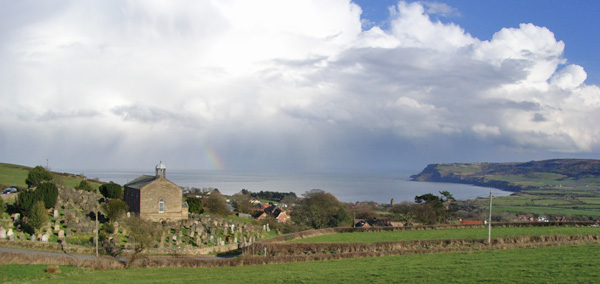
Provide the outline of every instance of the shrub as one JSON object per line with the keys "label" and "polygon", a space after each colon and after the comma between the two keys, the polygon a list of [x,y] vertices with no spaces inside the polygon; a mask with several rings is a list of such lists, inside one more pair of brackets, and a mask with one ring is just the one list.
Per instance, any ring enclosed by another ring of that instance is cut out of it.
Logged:
{"label": "shrub", "polygon": [[117,220],[125,214],[129,208],[129,207],[124,201],[117,199],[112,199],[108,201],[109,202],[103,204],[103,207],[107,217],[112,222]]}
{"label": "shrub", "polygon": [[90,183],[85,180],[81,180],[81,181],[77,187],[75,187],[75,189],[80,190],[86,191],[90,192],[94,190]]}
{"label": "shrub", "polygon": [[215,190],[209,196],[209,197],[204,199],[203,203],[204,207],[208,212],[223,216],[226,216],[230,214],[230,213],[227,207],[226,199],[219,192]]}
{"label": "shrub", "polygon": [[4,202],[2,198],[0,198],[0,217],[2,216],[5,211],[5,206]]}
{"label": "shrub", "polygon": [[58,196],[58,190],[55,184],[53,183],[47,182],[43,182],[45,183],[42,183],[37,187],[35,191],[36,197],[38,200],[43,201],[47,209],[52,208],[56,205],[57,200]]}
{"label": "shrub", "polygon": [[41,166],[37,166],[35,167],[29,171],[28,175],[25,181],[27,185],[31,188],[32,187],[36,187],[45,181],[51,181],[53,178],[53,174],[42,167]]}
{"label": "shrub", "polygon": [[186,203],[187,201],[189,213],[201,214],[205,211],[204,210],[202,207],[202,200],[198,198],[193,197],[190,197],[186,198]]}
{"label": "shrub", "polygon": [[121,185],[111,182],[110,183],[104,184],[100,186],[100,192],[104,197],[114,199],[122,199],[123,195],[123,190],[121,186]]}

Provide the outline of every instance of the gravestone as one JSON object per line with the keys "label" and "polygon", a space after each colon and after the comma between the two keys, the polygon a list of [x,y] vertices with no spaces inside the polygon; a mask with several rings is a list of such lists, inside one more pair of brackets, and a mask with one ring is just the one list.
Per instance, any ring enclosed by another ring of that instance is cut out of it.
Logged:
{"label": "gravestone", "polygon": [[9,240],[13,240],[11,239],[15,236],[14,235],[12,228],[9,228],[7,232],[6,233],[6,238],[8,238]]}
{"label": "gravestone", "polygon": [[64,239],[65,235],[65,234],[64,230],[59,230],[58,233],[58,239],[60,240]]}
{"label": "gravestone", "polygon": [[48,242],[49,238],[49,235],[47,234],[45,234],[41,236],[41,241],[44,242]]}
{"label": "gravestone", "polygon": [[60,215],[59,214],[58,210],[54,209],[53,212],[53,217],[56,218]]}
{"label": "gravestone", "polygon": [[59,224],[55,224],[54,227],[54,231],[59,231],[60,229],[60,228]]}
{"label": "gravestone", "polygon": [[6,233],[7,233],[5,229],[1,227],[0,228],[0,239],[6,239],[7,237]]}
{"label": "gravestone", "polygon": [[32,234],[30,238],[31,241],[36,241],[37,239],[35,235],[36,234]]}

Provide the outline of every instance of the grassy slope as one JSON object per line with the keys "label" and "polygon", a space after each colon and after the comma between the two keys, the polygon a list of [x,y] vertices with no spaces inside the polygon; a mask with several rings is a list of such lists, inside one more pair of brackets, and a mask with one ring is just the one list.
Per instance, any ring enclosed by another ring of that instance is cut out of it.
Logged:
{"label": "grassy slope", "polygon": [[[486,175],[486,179],[504,181],[523,186],[533,186],[538,188],[533,190],[525,190],[516,196],[499,197],[494,199],[494,212],[499,213],[506,212],[516,214],[535,214],[542,215],[546,214],[584,216],[600,217],[600,177],[583,177],[578,179],[555,173],[534,172],[527,174],[504,175],[492,174]],[[437,166],[439,171],[445,174],[453,173],[457,175],[464,175],[481,174],[483,164],[446,164]],[[489,201],[485,199],[479,199],[475,203],[482,207],[486,207]]]}
{"label": "grassy slope", "polygon": [[[27,187],[25,180],[31,167],[4,163],[0,163],[0,185],[7,186],[15,185],[23,188]],[[74,188],[76,186],[81,182],[82,178],[78,176],[74,175],[64,175],[55,173],[54,177],[54,181],[56,184],[60,184],[70,188]],[[94,188],[98,187],[102,184],[95,181],[88,180]]]}
{"label": "grassy slope", "polygon": [[[364,242],[369,243],[390,241],[409,240],[442,239],[486,239],[488,236],[488,228],[464,228],[462,229],[446,229],[426,230],[404,231],[370,232],[363,232],[343,233],[319,236],[295,240],[291,242],[302,242],[306,243],[321,242]],[[502,227],[500,228],[492,228],[492,237],[497,238],[520,236],[547,235],[600,235],[600,228],[596,227]]]}
{"label": "grassy slope", "polygon": [[216,268],[137,268],[124,270],[94,271],[69,267],[60,267],[62,274],[49,275],[44,273],[45,265],[0,265],[0,281],[11,283],[35,282],[40,283],[82,283],[86,282],[101,283],[263,283],[402,283],[477,283],[482,282],[507,283],[595,283],[600,277],[600,262],[596,260],[600,252],[600,244],[592,245],[544,247],[469,252],[395,256],[371,258],[349,259],[282,264]]}

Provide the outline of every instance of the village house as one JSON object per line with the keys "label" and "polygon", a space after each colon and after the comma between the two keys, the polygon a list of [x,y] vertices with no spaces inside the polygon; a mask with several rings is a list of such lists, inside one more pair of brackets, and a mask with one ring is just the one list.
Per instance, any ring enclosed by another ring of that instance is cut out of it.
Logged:
{"label": "village house", "polygon": [[176,221],[184,219],[188,219],[188,209],[187,205],[183,200],[182,188],[167,179],[166,178],[166,166],[160,162],[155,168],[155,176],[145,175],[141,176],[124,185],[124,198],[129,207],[130,212],[137,214],[142,218],[156,222],[171,221]]}
{"label": "village house", "polygon": [[274,218],[278,223],[287,223],[290,219],[290,218],[285,211],[281,208],[277,206],[272,205],[265,208],[264,207],[263,213],[259,215],[256,219],[261,220],[270,217]]}

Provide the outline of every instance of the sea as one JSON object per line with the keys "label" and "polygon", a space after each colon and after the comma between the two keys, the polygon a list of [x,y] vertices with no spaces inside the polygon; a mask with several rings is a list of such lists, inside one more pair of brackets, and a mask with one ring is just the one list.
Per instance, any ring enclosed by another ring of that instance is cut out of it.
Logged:
{"label": "sea", "polygon": [[[413,202],[415,196],[428,193],[439,194],[439,191],[449,191],[456,199],[463,200],[489,196],[491,189],[493,196],[507,196],[513,192],[461,184],[425,182],[410,181],[410,176],[421,171],[407,172],[330,172],[326,173],[268,172],[235,171],[229,170],[171,170],[167,169],[166,176],[169,180],[182,187],[199,188],[216,188],[223,194],[231,195],[239,192],[244,189],[254,192],[265,191],[294,192],[300,197],[304,193],[313,189],[320,189],[336,196],[341,202],[373,201],[379,203],[389,203],[393,198],[396,203],[406,201]],[[154,176],[154,172],[131,170],[106,170],[72,171],[64,170],[64,172],[83,174],[89,179],[96,179],[107,182],[111,181],[123,185],[143,174]]]}

